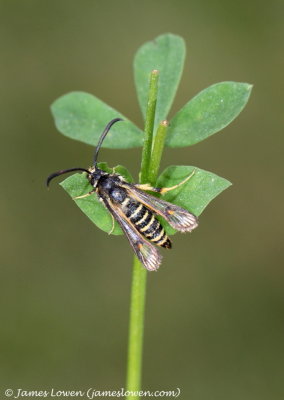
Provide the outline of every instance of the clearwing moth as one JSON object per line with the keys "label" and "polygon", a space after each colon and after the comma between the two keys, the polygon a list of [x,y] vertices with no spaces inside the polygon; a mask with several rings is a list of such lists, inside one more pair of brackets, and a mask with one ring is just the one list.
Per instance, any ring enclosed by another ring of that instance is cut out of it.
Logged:
{"label": "clearwing moth", "polygon": [[119,118],[115,118],[108,123],[99,139],[98,143],[95,150],[93,166],[88,169],[78,167],[61,170],[51,174],[47,179],[47,187],[53,178],[72,171],[82,171],[87,173],[87,178],[93,188],[90,192],[76,198],[84,198],[90,195],[97,195],[104,205],[109,211],[113,219],[113,225],[111,233],[114,227],[114,220],[116,220],[122,229],[130,243],[137,257],[147,270],[152,271],[157,270],[161,263],[162,257],[157,249],[153,244],[166,248],[171,248],[171,242],[157,216],[158,215],[165,219],[174,229],[183,232],[190,232],[198,226],[198,218],[188,211],[178,206],[146,193],[145,191],[150,191],[163,194],[180,186],[190,179],[194,172],[180,183],[169,188],[155,188],[148,184],[132,184],[127,182],[121,175],[114,173],[108,173],[99,168],[97,164],[98,153],[107,134],[114,123],[122,120]]}

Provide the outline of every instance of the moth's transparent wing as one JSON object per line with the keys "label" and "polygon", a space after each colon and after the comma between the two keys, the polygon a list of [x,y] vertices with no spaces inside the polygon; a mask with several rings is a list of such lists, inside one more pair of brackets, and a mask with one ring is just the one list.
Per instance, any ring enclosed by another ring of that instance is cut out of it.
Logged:
{"label": "moth's transparent wing", "polygon": [[106,206],[115,219],[119,224],[124,232],[134,251],[134,252],[140,261],[145,267],[148,271],[153,271],[158,269],[161,263],[162,257],[158,251],[156,247],[149,242],[139,233],[135,227],[127,218],[123,213],[119,206],[112,203],[109,198],[103,198],[104,202]]}
{"label": "moth's transparent wing", "polygon": [[123,185],[127,190],[130,197],[134,197],[138,201],[139,201],[152,210],[152,211],[161,216],[175,229],[182,232],[190,232],[198,226],[198,218],[188,211],[178,206],[163,200],[155,197],[139,189],[133,185],[127,183],[123,183]]}

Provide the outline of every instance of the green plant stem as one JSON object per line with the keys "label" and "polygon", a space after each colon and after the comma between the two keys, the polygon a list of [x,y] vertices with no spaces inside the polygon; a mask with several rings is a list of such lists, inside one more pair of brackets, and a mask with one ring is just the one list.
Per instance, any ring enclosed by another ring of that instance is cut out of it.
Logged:
{"label": "green plant stem", "polygon": [[149,91],[145,123],[145,133],[143,147],[142,152],[142,156],[140,176],[140,183],[148,183],[148,176],[149,166],[151,159],[152,150],[153,134],[157,98],[158,86],[159,71],[153,70],[150,76]]}
{"label": "green plant stem", "polygon": [[[135,256],[133,267],[133,274],[131,294],[128,357],[127,383],[126,388],[130,393],[127,398],[129,400],[135,398],[135,392],[137,394],[141,389],[142,364],[145,302],[146,298],[146,284],[147,272]],[[156,135],[153,137],[153,128],[155,117],[155,108],[157,96],[157,80],[151,76],[149,94],[149,98],[146,116],[144,145],[142,153],[142,159],[140,177],[140,182],[155,185],[157,178],[161,159],[164,146],[166,133],[168,125],[167,121],[163,121],[159,124]],[[213,193],[212,198],[216,197],[216,192]]]}
{"label": "green plant stem", "polygon": [[164,146],[168,123],[165,119],[164,121],[163,121],[159,124],[153,145],[153,149],[148,172],[148,182],[153,185],[155,185],[158,175],[160,163]]}
{"label": "green plant stem", "polygon": [[[137,392],[141,390],[142,362],[144,323],[147,271],[135,256],[133,266],[133,270],[131,294],[130,307],[129,338],[128,349],[127,380],[126,388],[129,392]],[[154,184],[156,180],[164,142],[163,138],[165,134],[166,126],[162,129],[164,133],[157,134],[153,141],[153,133],[158,86],[158,71],[154,70],[151,74],[149,92],[149,97],[146,115],[145,128],[145,137],[142,155],[140,178],[140,183],[150,183]],[[153,158],[153,149],[160,154]],[[130,394],[126,399],[131,399],[135,397]],[[155,142],[157,138],[159,144]],[[150,173],[150,164],[152,173]]]}
{"label": "green plant stem", "polygon": [[[142,363],[143,345],[145,299],[146,295],[147,270],[141,265],[138,259],[134,257],[133,265],[132,280],[131,295],[130,316],[129,333],[128,356],[127,385],[127,390],[133,392],[141,390]],[[129,399],[133,399],[131,395],[126,398]]]}

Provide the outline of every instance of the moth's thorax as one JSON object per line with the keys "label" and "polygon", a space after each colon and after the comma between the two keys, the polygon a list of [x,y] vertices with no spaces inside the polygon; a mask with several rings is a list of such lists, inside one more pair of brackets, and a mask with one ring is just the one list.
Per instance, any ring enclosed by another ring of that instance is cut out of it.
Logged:
{"label": "moth's thorax", "polygon": [[97,184],[97,188],[98,192],[102,197],[106,196],[110,198],[113,202],[118,204],[123,202],[127,196],[127,194],[126,190],[122,187],[121,186],[123,179],[122,177],[116,174],[107,174],[102,176],[101,176]]}

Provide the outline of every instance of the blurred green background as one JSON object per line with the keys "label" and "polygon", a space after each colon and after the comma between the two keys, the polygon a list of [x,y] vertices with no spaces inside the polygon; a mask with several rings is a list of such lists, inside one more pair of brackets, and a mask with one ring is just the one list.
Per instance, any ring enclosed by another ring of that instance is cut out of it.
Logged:
{"label": "blurred green background", "polygon": [[[1,265],[0,392],[7,388],[40,389],[116,389],[125,386],[125,373],[132,252],[125,237],[110,237],[93,226],[56,183],[48,193],[44,185],[45,177],[53,171],[78,165],[88,167],[92,159],[93,148],[68,139],[56,131],[49,109],[50,104],[61,95],[74,90],[89,91],[122,112],[141,127],[142,121],[136,98],[132,73],[132,57],[140,45],[162,33],[171,32],[183,36],[187,45],[186,66],[171,116],[190,98],[213,83],[230,80],[253,83],[254,87],[250,101],[239,117],[222,132],[191,148],[165,150],[162,168],[174,164],[196,165],[229,179],[234,185],[212,202],[201,216],[199,228],[191,235],[176,235],[173,239],[175,249],[165,254],[163,265],[157,273],[149,273],[145,337],[143,388],[152,390],[181,388],[181,399],[204,400],[210,399],[275,400],[284,398],[283,197],[283,22],[284,2],[275,0],[268,3],[253,1],[128,1],[98,1],[84,0],[34,1],[0,0],[1,95],[0,102],[2,192],[1,199]],[[137,179],[140,161],[140,149],[128,150],[102,150],[100,157],[111,165],[124,164]]]}

